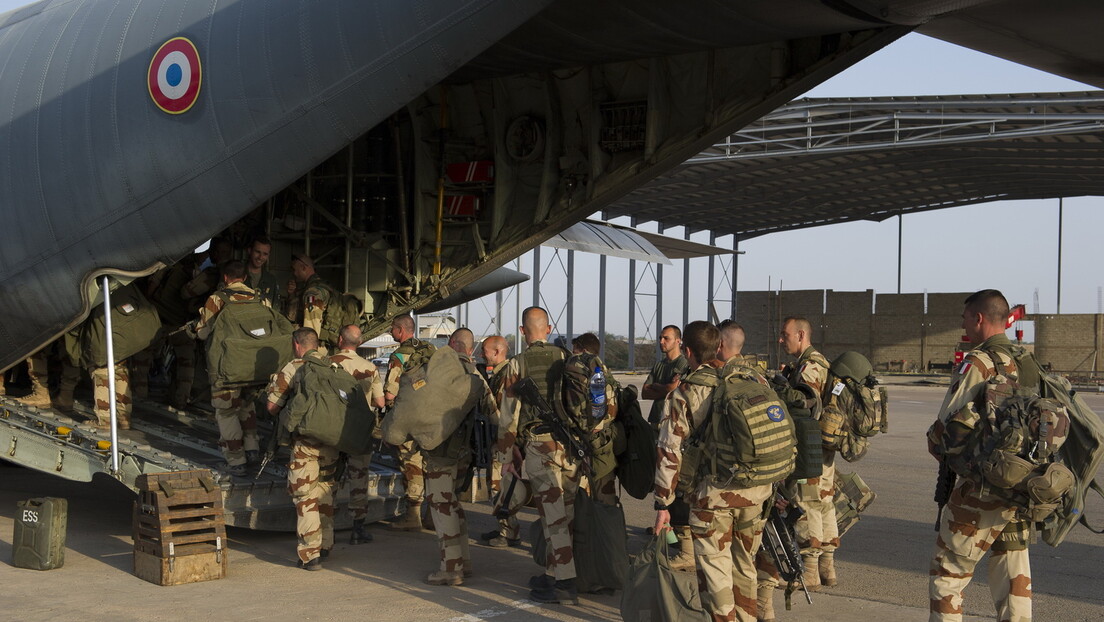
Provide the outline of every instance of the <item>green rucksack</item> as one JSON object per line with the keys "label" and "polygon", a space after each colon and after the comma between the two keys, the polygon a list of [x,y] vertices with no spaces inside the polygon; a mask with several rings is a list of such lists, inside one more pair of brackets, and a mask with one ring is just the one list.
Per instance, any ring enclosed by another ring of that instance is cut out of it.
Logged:
{"label": "green rucksack", "polygon": [[[584,489],[580,488],[576,494],[574,502],[574,519],[572,523],[572,537],[573,555],[578,590],[585,593],[600,593],[610,590],[622,589],[628,584],[629,558],[627,551],[627,536],[623,507],[619,504],[612,505],[593,500]],[[529,537],[533,559],[539,566],[546,566],[548,550],[542,523],[539,519],[531,523]]]}
{"label": "green rucksack", "polygon": [[362,455],[370,452],[373,441],[372,435],[376,420],[360,382],[337,363],[321,360],[312,356],[306,356],[295,377],[294,394],[285,407],[281,417],[281,426],[285,432],[307,437],[351,455]]}
{"label": "green rucksack", "polygon": [[[111,292],[111,314],[114,360],[121,361],[146,349],[156,340],[161,327],[161,321],[154,305],[145,298],[136,284],[129,284]],[[80,347],[79,362],[85,368],[99,368],[107,365],[106,337],[106,322],[101,306],[93,308],[91,316],[81,328],[79,341]]]}
{"label": "green rucksack", "polygon": [[772,388],[758,382],[754,372],[741,367],[727,372],[713,392],[709,427],[705,432],[705,446],[708,452],[703,461],[702,470],[706,470],[714,485],[721,487],[745,488],[778,482],[791,474],[795,467],[796,445],[794,424],[786,409]]}
{"label": "green rucksack", "polygon": [[363,310],[363,304],[359,298],[349,293],[341,294],[324,280],[319,279],[314,285],[326,292],[327,302],[323,314],[319,338],[324,342],[336,344],[342,327],[350,324],[360,326],[360,320]]}
{"label": "green rucksack", "polygon": [[[599,356],[588,353],[581,353],[569,357],[564,363],[560,403],[566,414],[566,420],[576,433],[577,437],[589,443],[591,448],[591,458],[589,478],[593,481],[612,473],[617,467],[616,455],[622,451],[624,439],[623,428],[615,422],[609,420],[618,409],[617,398],[620,387]],[[601,369],[606,380],[606,418],[601,421],[592,420],[589,385],[596,368]],[[603,430],[592,431],[604,422]]]}
{"label": "green rucksack", "polygon": [[1104,497],[1104,490],[1094,478],[1099,466],[1104,459],[1104,423],[1087,405],[1079,394],[1071,389],[1069,382],[1063,377],[1043,373],[1042,378],[1042,395],[1063,402],[1067,410],[1070,424],[1068,436],[1058,451],[1058,458],[1072,469],[1075,479],[1074,486],[1065,497],[1060,507],[1044,524],[1041,530],[1043,541],[1052,546],[1058,546],[1066,537],[1071,529],[1079,522],[1091,531],[1098,534],[1104,533],[1104,529],[1095,529],[1088,524],[1085,514],[1086,494],[1091,489]]}
{"label": "green rucksack", "polygon": [[258,296],[247,300],[235,300],[224,291],[216,293],[226,302],[212,322],[210,335],[207,340],[207,359],[208,371],[213,388],[220,389],[266,383],[281,367],[294,358],[291,337],[294,328],[287,319],[264,304]]}
{"label": "green rucksack", "polygon": [[836,451],[848,462],[854,462],[864,457],[869,447],[870,438],[880,432],[888,432],[888,398],[885,387],[879,385],[869,361],[859,352],[844,352],[832,361],[824,388],[821,430],[825,449]]}

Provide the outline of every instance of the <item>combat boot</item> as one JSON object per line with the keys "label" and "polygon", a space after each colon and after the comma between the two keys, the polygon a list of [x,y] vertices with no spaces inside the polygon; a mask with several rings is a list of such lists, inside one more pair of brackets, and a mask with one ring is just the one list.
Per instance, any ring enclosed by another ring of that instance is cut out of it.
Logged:
{"label": "combat boot", "polygon": [[58,392],[57,396],[52,400],[51,405],[54,409],[65,415],[72,415],[74,412],[74,394],[72,390],[68,390],[61,388]]}
{"label": "combat boot", "polygon": [[811,592],[818,592],[821,588],[818,561],[817,556],[809,555],[802,555],[803,562],[804,566],[803,579],[806,589]]}
{"label": "combat boot", "polygon": [[695,562],[693,552],[693,543],[690,528],[687,526],[681,526],[676,528],[680,549],[679,553],[669,559],[669,565],[672,570],[687,571],[691,571],[695,569]]}
{"label": "combat boot", "polygon": [[408,500],[405,514],[398,520],[390,523],[391,530],[406,531],[418,531],[422,529],[421,514],[421,501],[415,502]]}
{"label": "combat boot", "polygon": [[425,580],[426,583],[432,585],[439,585],[458,586],[463,584],[463,571],[441,571],[439,570],[428,575]]}
{"label": "combat boot", "polygon": [[51,401],[47,387],[36,380],[32,380],[33,388],[32,393],[24,397],[18,399],[28,406],[40,408],[46,408],[51,406]]}
{"label": "combat boot", "polygon": [[834,553],[830,552],[825,552],[819,558],[818,563],[819,575],[822,585],[829,587],[833,587],[837,585],[837,577],[834,562]]}
{"label": "combat boot", "polygon": [[769,585],[766,586],[760,585],[757,590],[757,622],[775,622],[775,616],[773,606],[773,587]]}
{"label": "combat boot", "polygon": [[551,587],[532,589],[528,598],[533,601],[552,604],[564,604],[579,605],[578,594],[575,578],[556,581]]}
{"label": "combat boot", "polygon": [[365,523],[364,519],[354,519],[352,531],[350,535],[350,544],[355,545],[372,542],[373,536],[365,527]]}

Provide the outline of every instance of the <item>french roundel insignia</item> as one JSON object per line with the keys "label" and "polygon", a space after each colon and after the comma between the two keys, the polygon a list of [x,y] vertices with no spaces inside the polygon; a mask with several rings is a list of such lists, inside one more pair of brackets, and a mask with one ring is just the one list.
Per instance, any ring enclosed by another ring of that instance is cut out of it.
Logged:
{"label": "french roundel insignia", "polygon": [[164,43],[153,56],[149,66],[147,80],[150,96],[159,109],[169,114],[181,114],[192,108],[198,98],[202,81],[202,69],[198,52],[194,44],[186,37],[176,37]]}
{"label": "french roundel insignia", "polygon": [[781,406],[773,405],[767,408],[767,415],[770,420],[775,422],[779,422],[783,420],[785,415],[784,411]]}

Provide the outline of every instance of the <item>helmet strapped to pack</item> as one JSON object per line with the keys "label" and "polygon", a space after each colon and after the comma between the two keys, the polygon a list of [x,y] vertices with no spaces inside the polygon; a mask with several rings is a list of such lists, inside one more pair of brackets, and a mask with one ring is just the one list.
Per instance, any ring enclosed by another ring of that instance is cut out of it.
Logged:
{"label": "helmet strapped to pack", "polygon": [[862,458],[869,448],[870,438],[880,432],[888,431],[888,398],[885,388],[879,384],[866,357],[857,352],[849,351],[841,354],[831,363],[823,397],[824,406],[821,423],[822,437],[825,449],[838,452],[846,461],[853,462]]}

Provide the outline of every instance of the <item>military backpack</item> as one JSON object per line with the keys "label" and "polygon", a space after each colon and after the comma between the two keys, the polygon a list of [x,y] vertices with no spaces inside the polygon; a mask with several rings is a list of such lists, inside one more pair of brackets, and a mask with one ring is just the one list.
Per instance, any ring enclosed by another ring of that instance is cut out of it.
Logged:
{"label": "military backpack", "polygon": [[323,314],[319,338],[324,342],[333,344],[337,343],[341,328],[350,324],[359,326],[363,310],[363,303],[359,298],[350,293],[341,294],[328,283],[319,278],[313,285],[324,291],[327,299]]}
{"label": "military backpack", "polygon": [[[590,471],[588,475],[592,481],[603,477],[613,472],[617,465],[616,455],[624,450],[624,430],[620,423],[614,421],[618,407],[617,399],[620,387],[609,370],[599,356],[587,352],[570,356],[564,363],[561,384],[561,404],[569,426],[573,428],[577,437],[590,444]],[[606,384],[606,412],[602,420],[594,420],[592,416],[590,389],[590,380],[597,368],[602,370]]]}
{"label": "military backpack", "polygon": [[259,297],[243,300],[235,300],[226,290],[215,293],[223,299],[224,305],[212,322],[210,335],[207,340],[207,363],[212,385],[215,389],[238,387],[264,383],[285,364],[294,358],[291,339],[293,328],[288,320],[264,304]]}
{"label": "military backpack", "polygon": [[286,405],[281,417],[281,424],[284,431],[313,439],[351,455],[362,455],[370,452],[373,441],[372,436],[376,420],[360,382],[337,363],[321,360],[313,356],[306,356],[295,377],[294,393]]}
{"label": "military backpack", "polygon": [[[978,481],[985,487],[1019,507],[1023,516],[1032,522],[1043,522],[1062,504],[1067,494],[1074,486],[1076,478],[1072,471],[1060,461],[1059,452],[1070,432],[1070,414],[1065,402],[1052,396],[1043,396],[1037,386],[1012,379],[996,352],[982,352],[991,359],[995,371],[984,386],[984,410],[979,423],[967,437],[962,452],[951,460],[950,465],[959,475]],[[1012,353],[1021,375],[1042,379],[1043,375],[1035,359],[1020,348]]]}
{"label": "military backpack", "polygon": [[794,470],[796,454],[796,442],[794,424],[785,407],[771,388],[757,381],[757,373],[741,367],[727,372],[713,393],[710,429],[707,434],[709,473],[716,486],[744,488],[777,482],[789,476]]}
{"label": "military backpack", "polygon": [[869,361],[859,352],[844,352],[832,361],[824,388],[821,430],[825,449],[836,451],[849,463],[863,458],[868,450],[871,436],[888,431],[888,400],[885,387],[879,385]]}
{"label": "military backpack", "polygon": [[[119,288],[111,293],[111,317],[114,360],[121,361],[147,349],[157,338],[162,325],[157,310],[143,295],[137,285],[133,283]],[[106,320],[101,308],[94,308],[91,316],[81,328],[79,341],[80,349],[78,359],[81,365],[87,368],[99,368],[107,365],[106,333]]]}
{"label": "military backpack", "polygon": [[628,386],[621,389],[618,396],[618,421],[624,430],[625,444],[624,449],[616,455],[617,461],[616,473],[622,489],[634,498],[643,499],[654,490],[654,481],[656,466],[656,436],[652,427],[643,416],[634,386]]}

